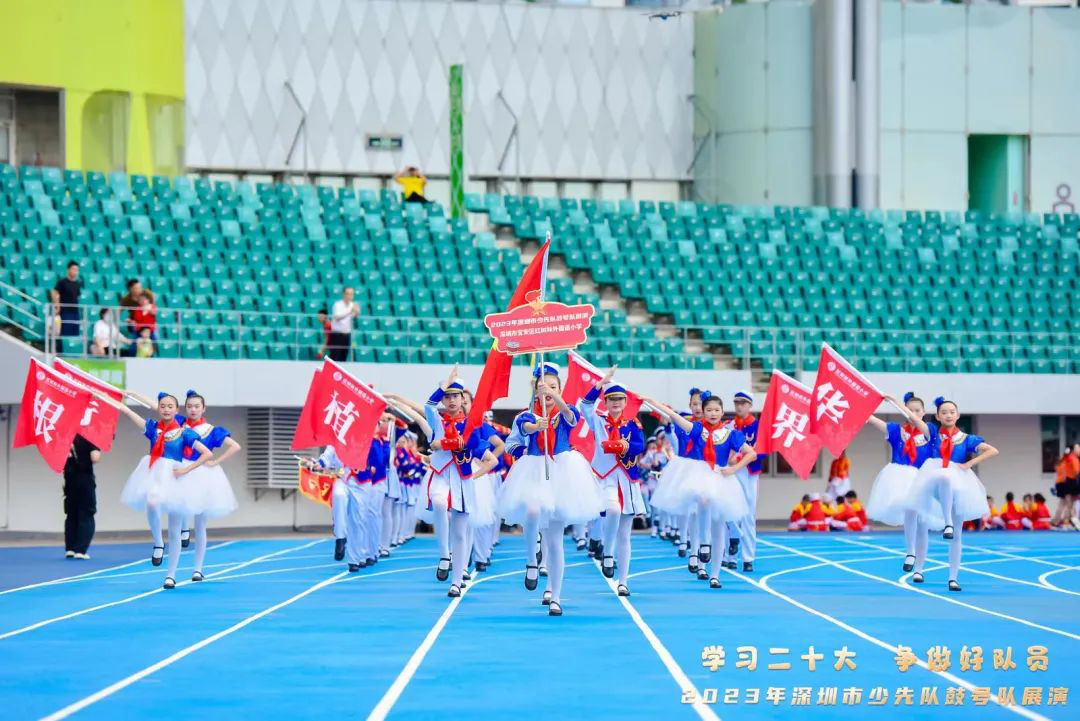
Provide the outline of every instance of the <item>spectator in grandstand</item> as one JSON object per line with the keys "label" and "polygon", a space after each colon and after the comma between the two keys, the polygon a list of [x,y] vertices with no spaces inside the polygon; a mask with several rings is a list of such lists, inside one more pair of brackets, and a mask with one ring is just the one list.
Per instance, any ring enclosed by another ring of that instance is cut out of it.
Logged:
{"label": "spectator in grandstand", "polygon": [[79,278],[79,266],[77,262],[71,260],[66,267],[66,275],[58,280],[54,288],[50,292],[50,297],[55,311],[60,319],[60,336],[80,336],[80,326],[78,302],[83,283]]}
{"label": "spectator in grandstand", "polygon": [[155,352],[154,342],[152,336],[150,326],[143,326],[139,332],[138,338],[135,342],[135,356],[139,358],[149,358],[154,356]]}
{"label": "spectator in grandstand", "polygon": [[323,331],[323,342],[316,354],[316,359],[322,359],[326,353],[329,345],[331,330],[331,324],[328,317],[328,309],[322,308],[316,314]]}
{"label": "spectator in grandstand", "polygon": [[[119,298],[119,307],[129,309],[127,320],[127,330],[133,337],[138,335],[138,330],[131,318],[133,311],[139,307],[139,299],[144,293],[149,294],[152,303],[156,300],[153,292],[148,289],[143,288],[138,278],[132,278],[127,281],[126,285],[127,293]],[[134,353],[134,345],[131,352]]]}
{"label": "spectator in grandstand", "polygon": [[106,308],[102,308],[99,313],[99,320],[93,325],[93,338],[90,351],[94,355],[107,355],[112,347],[119,344],[127,346],[131,345],[132,341],[121,334],[112,317],[112,312]]}
{"label": "spectator in grandstand", "polygon": [[359,306],[354,300],[354,288],[347,287],[343,290],[342,297],[333,304],[329,335],[327,339],[328,354],[331,359],[338,362],[347,361],[351,347],[351,336],[354,318],[359,315]]}
{"label": "spectator in grandstand", "polygon": [[156,336],[156,317],[157,309],[152,296],[148,291],[144,291],[138,298],[138,306],[130,312],[131,323],[134,327],[137,334],[141,334],[141,330],[149,327],[152,339]]}
{"label": "spectator in grandstand", "polygon": [[1057,476],[1054,493],[1058,497],[1059,502],[1053,518],[1053,525],[1060,526],[1070,524],[1077,525],[1074,516],[1074,509],[1076,497],[1080,492],[1080,444],[1076,444],[1068,448],[1057,466]]}
{"label": "spectator in grandstand", "polygon": [[429,202],[423,194],[425,189],[427,179],[416,166],[408,166],[395,176],[396,182],[402,186],[402,192],[405,202],[409,202],[428,203]]}

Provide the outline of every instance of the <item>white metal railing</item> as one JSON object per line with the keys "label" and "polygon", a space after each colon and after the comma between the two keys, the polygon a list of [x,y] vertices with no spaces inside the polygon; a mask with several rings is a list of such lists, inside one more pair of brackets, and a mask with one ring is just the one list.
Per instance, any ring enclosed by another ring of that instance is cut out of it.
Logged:
{"label": "white metal railing", "polygon": [[28,342],[44,342],[46,329],[46,303],[30,296],[13,286],[0,282],[0,329],[17,336]]}

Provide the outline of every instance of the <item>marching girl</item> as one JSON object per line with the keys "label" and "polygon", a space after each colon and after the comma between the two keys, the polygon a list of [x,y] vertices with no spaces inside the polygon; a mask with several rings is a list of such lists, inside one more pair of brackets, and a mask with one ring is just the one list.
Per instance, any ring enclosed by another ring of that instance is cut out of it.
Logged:
{"label": "marching girl", "polygon": [[385,450],[386,454],[387,470],[385,493],[381,510],[382,516],[381,534],[379,545],[379,557],[386,557],[390,555],[390,550],[396,546],[397,532],[400,525],[400,510],[404,501],[403,496],[403,487],[396,466],[396,454],[398,437],[405,427],[402,421],[394,419],[389,427]]}
{"label": "marching girl", "polygon": [[[741,542],[743,565],[742,572],[752,572],[756,551],[756,512],[759,483],[763,458],[758,457],[735,475],[746,497],[749,512],[738,524],[739,539],[732,538],[727,549],[727,568],[735,569],[735,558]],[[749,392],[739,391],[734,396],[735,415],[732,421],[733,428],[743,433],[746,443],[752,447],[756,444],[759,421],[751,412],[753,400]]]}
{"label": "marching girl", "polygon": [[935,402],[940,430],[931,436],[931,453],[918,472],[909,497],[909,507],[916,511],[918,520],[916,557],[912,582],[923,583],[922,571],[926,558],[928,529],[943,528],[943,538],[950,541],[948,589],[958,593],[962,589],[957,581],[962,551],[962,525],[964,521],[981,518],[986,512],[986,489],[971,469],[978,464],[997,455],[998,451],[980,436],[966,434],[956,426],[961,415],[955,402],[938,397]]}
{"label": "marching girl", "polygon": [[[448,597],[461,596],[469,555],[467,532],[469,523],[489,523],[494,509],[478,507],[472,478],[486,474],[497,462],[476,428],[466,439],[462,435],[467,420],[463,412],[463,387],[458,380],[456,364],[444,383],[437,388],[423,407],[427,426],[431,432],[431,459],[426,488],[427,507],[431,510],[440,552],[435,577],[440,581],[451,580]],[[415,411],[416,403],[395,394],[385,394],[387,398]],[[440,412],[440,402],[445,410]]]}
{"label": "marching girl", "polygon": [[[698,507],[700,533],[704,535],[706,522],[711,524],[711,541],[722,544],[727,531],[726,522],[737,522],[750,512],[742,488],[734,476],[756,459],[757,453],[746,441],[743,433],[723,423],[723,399],[706,391],[701,394],[703,419],[692,423],[667,406],[650,399],[645,401],[668,417],[695,442],[689,452],[691,457],[702,462],[689,466],[671,507],[675,511]],[[710,558],[710,568],[706,575],[712,588],[721,588],[717,568],[722,562],[721,553],[712,553],[711,548],[703,545],[698,552],[699,558],[706,555]],[[739,459],[733,465],[729,465],[729,460],[734,456]],[[700,568],[698,578],[704,577]]]}
{"label": "marching girl", "polygon": [[365,493],[364,499],[365,529],[367,534],[365,538],[366,560],[369,566],[377,563],[379,558],[389,556],[389,549],[385,549],[385,555],[381,544],[386,504],[387,483],[391,458],[389,434],[396,418],[387,409],[381,416],[370,446],[366,472],[363,476],[368,482],[362,486]]}
{"label": "marching girl", "polygon": [[[150,443],[150,453],[141,459],[125,485],[120,499],[135,510],[146,510],[154,537],[152,565],[160,565],[164,550],[161,533],[160,511],[167,512],[169,526],[168,569],[163,588],[171,589],[176,585],[175,576],[181,552],[180,535],[183,519],[200,511],[199,497],[201,484],[191,483],[186,477],[211,459],[212,453],[193,430],[181,426],[176,419],[179,408],[178,400],[172,395],[163,392],[158,394],[158,419],[144,419],[126,405],[100,393],[94,393],[98,398],[121,411],[141,430]],[[198,453],[198,459],[185,464],[185,449],[192,449]],[[138,398],[129,391],[124,394],[133,398]]]}
{"label": "marching girl", "polygon": [[[646,514],[647,508],[641,488],[641,477],[638,461],[645,448],[643,431],[637,418],[623,418],[622,413],[626,406],[627,394],[622,386],[609,383],[615,371],[614,366],[589,391],[580,402],[582,412],[595,440],[595,446],[592,469],[606,496],[606,511],[603,527],[603,555],[601,569],[606,578],[614,577],[617,564],[618,574],[618,596],[630,596],[627,584],[631,557],[631,534],[634,516]],[[607,408],[607,414],[600,414],[595,407],[602,391]]]}
{"label": "marching girl", "polygon": [[[693,509],[680,515],[667,510],[679,496],[682,480],[685,472],[690,466],[690,454],[694,444],[680,426],[668,418],[666,435],[673,439],[673,453],[658,480],[657,488],[650,502],[665,515],[665,533],[661,533],[661,538],[676,536],[680,557],[686,556],[692,541],[698,542],[694,513]],[[689,414],[680,414],[688,417],[693,421],[700,421],[702,417],[702,392],[696,388],[691,388],[689,394]],[[697,558],[692,555],[690,566],[692,571],[696,572]]]}
{"label": "marching girl", "polygon": [[[483,433],[496,459],[496,464],[489,473],[475,481],[477,485],[477,494],[484,497],[478,501],[480,505],[486,505],[494,509],[506,466],[504,461],[505,449],[504,437],[510,432],[508,428],[495,423],[493,414],[490,410],[484,413]],[[484,572],[490,564],[493,551],[501,525],[501,520],[495,512],[493,521],[487,525],[475,528],[472,532],[473,539],[472,552],[476,571]]]}
{"label": "marching girl", "polygon": [[905,408],[905,424],[886,422],[871,414],[867,422],[885,434],[885,439],[891,450],[891,459],[875,478],[866,509],[868,518],[893,526],[903,525],[906,553],[903,567],[904,572],[912,572],[915,561],[917,513],[906,506],[911,488],[920,468],[930,456],[931,446],[930,440],[937,432],[936,425],[924,423],[924,404],[913,392],[904,394],[904,406],[900,405],[891,395],[884,397],[899,408]]}
{"label": "marching girl", "polygon": [[563,534],[566,526],[589,521],[601,514],[604,504],[588,461],[570,445],[570,436],[581,417],[577,408],[567,405],[561,395],[559,368],[553,364],[545,364],[534,371],[534,401],[530,410],[515,418],[515,427],[527,444],[524,455],[513,464],[501,489],[498,501],[498,513],[509,524],[521,524],[525,530],[526,548],[526,589],[536,589],[539,574],[531,541],[543,526],[544,556],[548,571],[548,588],[543,600],[551,616],[562,616],[561,589],[565,562]]}

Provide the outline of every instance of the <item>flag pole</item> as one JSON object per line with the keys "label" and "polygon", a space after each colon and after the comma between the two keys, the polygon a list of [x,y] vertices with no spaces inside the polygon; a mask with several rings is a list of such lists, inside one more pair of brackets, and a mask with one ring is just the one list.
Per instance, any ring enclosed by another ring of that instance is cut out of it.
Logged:
{"label": "flag pole", "polygon": [[[545,481],[550,481],[549,458],[549,450],[547,447],[548,435],[546,430],[541,437],[542,440],[541,447],[544,463],[544,475]],[[540,372],[539,382],[543,382],[544,376],[544,353],[540,351],[538,365]],[[546,397],[541,394],[540,399],[542,415],[544,419],[547,419]]]}

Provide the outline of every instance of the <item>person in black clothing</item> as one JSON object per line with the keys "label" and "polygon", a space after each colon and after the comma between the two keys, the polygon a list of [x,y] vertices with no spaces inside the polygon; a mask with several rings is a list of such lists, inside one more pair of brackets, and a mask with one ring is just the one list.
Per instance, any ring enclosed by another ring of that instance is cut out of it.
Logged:
{"label": "person in black clothing", "polygon": [[94,464],[100,460],[101,452],[95,446],[80,435],[76,435],[64,469],[64,482],[65,540],[65,557],[86,560],[90,558],[87,552],[95,531],[96,495]]}
{"label": "person in black clothing", "polygon": [[66,276],[58,280],[50,295],[56,311],[61,319],[60,336],[80,336],[80,314],[77,306],[82,287],[82,282],[79,278],[79,266],[77,262],[71,260],[67,266]]}

